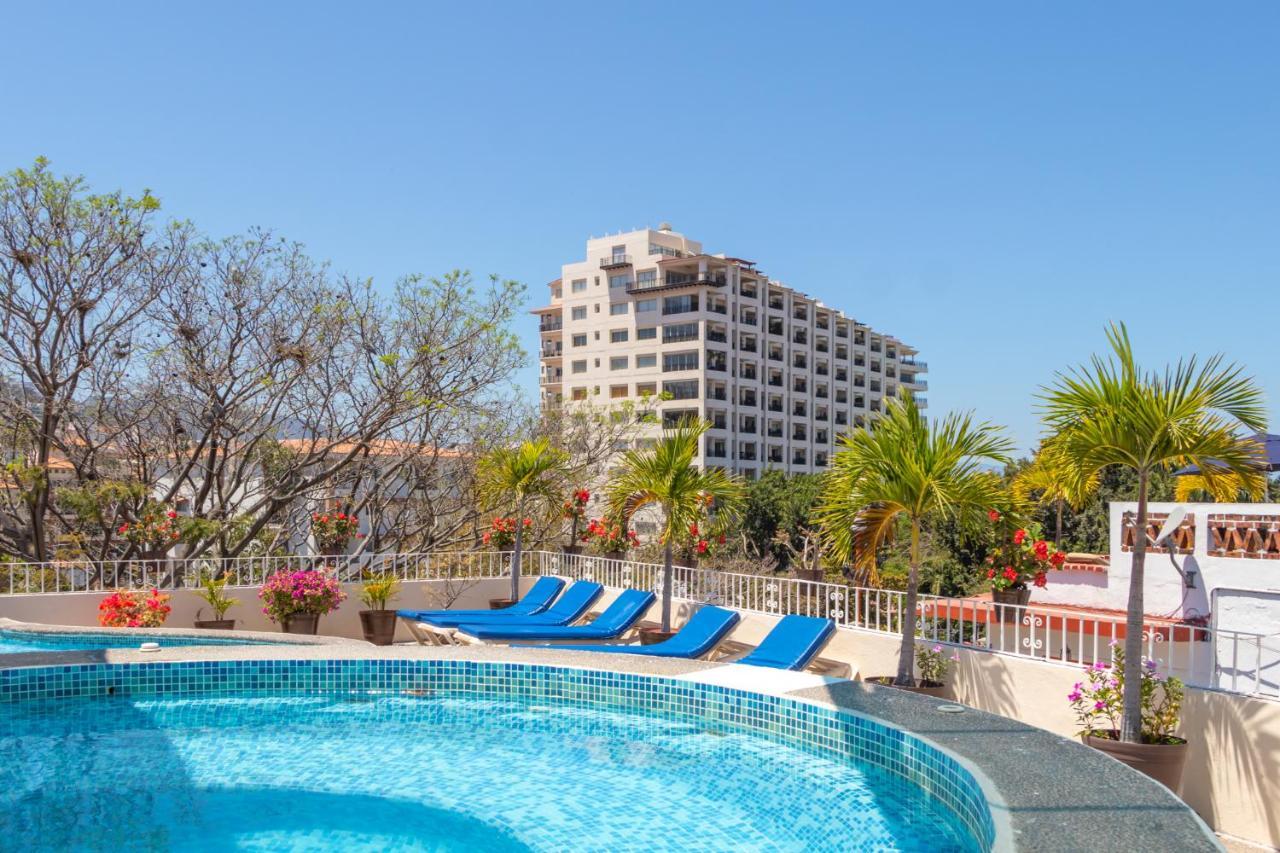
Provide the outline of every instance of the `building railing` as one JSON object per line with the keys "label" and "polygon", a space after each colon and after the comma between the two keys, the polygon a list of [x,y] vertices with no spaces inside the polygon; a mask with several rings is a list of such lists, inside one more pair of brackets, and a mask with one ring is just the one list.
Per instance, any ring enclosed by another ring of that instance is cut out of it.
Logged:
{"label": "building railing", "polygon": [[[0,564],[0,595],[104,592],[116,589],[192,589],[204,575],[226,576],[232,586],[258,586],[276,572],[320,568],[333,570],[342,581],[356,581],[368,573],[389,573],[404,581],[497,578],[509,575],[511,553],[491,551],[360,554],[356,556],[263,556],[182,559],[176,558]],[[917,636],[924,640],[1061,665],[1083,666],[1111,660],[1112,643],[1124,640],[1125,618],[1064,608],[1005,605],[977,599],[920,595],[914,618]],[[796,614],[832,618],[842,629],[900,633],[905,611],[904,592],[768,575],[751,575],[677,566],[674,571],[673,597],[768,615]],[[1147,623],[1142,636],[1145,655],[1160,662],[1160,669],[1193,686],[1273,699],[1280,699],[1280,634],[1258,634],[1163,621]],[[611,587],[661,591],[663,571],[660,564],[531,550],[524,559],[524,572],[596,581]]]}

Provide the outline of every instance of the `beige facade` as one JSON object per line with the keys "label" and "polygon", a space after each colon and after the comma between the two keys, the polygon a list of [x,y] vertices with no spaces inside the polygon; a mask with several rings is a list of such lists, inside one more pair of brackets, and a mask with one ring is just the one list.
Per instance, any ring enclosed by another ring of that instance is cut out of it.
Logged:
{"label": "beige facade", "polygon": [[704,440],[700,464],[723,467],[752,479],[768,467],[795,474],[821,471],[827,466],[838,434],[873,423],[885,402],[903,386],[921,395],[926,368],[915,349],[768,277],[747,259],[704,253],[701,244],[662,226],[588,240],[585,259],[563,265],[561,279],[550,283],[551,303],[534,311],[541,319],[541,398],[544,406],[635,400],[666,424],[693,414],[713,424]]}

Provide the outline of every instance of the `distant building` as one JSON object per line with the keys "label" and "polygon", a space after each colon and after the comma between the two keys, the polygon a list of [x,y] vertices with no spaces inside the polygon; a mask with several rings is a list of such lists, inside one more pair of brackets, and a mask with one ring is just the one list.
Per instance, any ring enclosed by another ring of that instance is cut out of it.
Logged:
{"label": "distant building", "polygon": [[665,226],[588,240],[585,259],[563,265],[561,278],[550,283],[550,304],[533,312],[541,319],[541,399],[545,408],[580,401],[654,400],[652,409],[665,424],[691,414],[711,422],[698,463],[726,468],[752,479],[769,467],[791,473],[810,473],[826,469],[838,434],[874,423],[887,400],[905,386],[920,395],[927,388],[916,349],[763,274],[751,260],[703,253],[702,246]]}

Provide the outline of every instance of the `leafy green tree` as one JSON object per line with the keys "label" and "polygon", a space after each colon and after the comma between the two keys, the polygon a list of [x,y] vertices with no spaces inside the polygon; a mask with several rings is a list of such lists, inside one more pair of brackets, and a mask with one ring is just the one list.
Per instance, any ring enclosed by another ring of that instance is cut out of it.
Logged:
{"label": "leafy green tree", "polygon": [[480,480],[482,493],[497,499],[507,498],[513,501],[516,512],[516,529],[511,574],[511,600],[518,600],[524,532],[523,519],[535,503],[541,501],[555,502],[559,496],[559,479],[567,462],[564,452],[552,446],[545,437],[532,441],[526,441],[515,447],[501,447],[494,450],[480,462]]}
{"label": "leafy green tree", "polygon": [[1062,458],[1052,443],[1044,443],[1030,464],[1024,467],[1012,480],[1012,490],[1015,497],[1022,503],[1034,506],[1054,508],[1055,543],[1060,546],[1063,541],[1063,512],[1066,507],[1080,509],[1099,486],[1099,473],[1095,472],[1078,482],[1071,474],[1069,461]]}
{"label": "leafy green tree", "polygon": [[906,517],[909,527],[910,553],[896,685],[914,686],[914,637],[921,559],[921,531],[933,520],[953,518],[976,524],[990,508],[1004,504],[1005,494],[1000,478],[982,466],[1007,462],[1012,445],[997,426],[985,422],[975,424],[971,414],[952,414],[930,425],[910,391],[891,401],[874,431],[854,431],[843,436],[831,463],[817,517],[832,551],[864,566],[874,566],[879,548],[894,537],[899,516]]}
{"label": "leafy green tree", "polygon": [[803,540],[805,533],[813,526],[812,515],[821,492],[821,475],[805,474],[789,476],[778,470],[768,470],[757,479],[747,484],[740,523],[740,531],[759,554],[772,553],[780,569],[786,569],[791,556],[790,550],[780,545],[777,539],[779,533],[784,533],[794,541]]}
{"label": "leafy green tree", "polygon": [[687,535],[691,525],[702,522],[709,507],[715,507],[715,530],[726,530],[740,512],[744,489],[740,479],[719,469],[703,469],[694,465],[702,437],[710,425],[706,421],[686,420],[664,430],[661,437],[651,449],[625,451],[608,486],[608,495],[611,515],[628,522],[640,508],[651,505],[659,507],[664,514],[662,535],[664,564],[661,615],[662,631],[670,631],[673,578],[673,549],[677,540]]}
{"label": "leafy green tree", "polygon": [[[1242,427],[1256,433],[1265,429],[1265,410],[1261,390],[1239,367],[1216,355],[1200,365],[1194,357],[1162,372],[1146,371],[1138,366],[1126,327],[1121,323],[1108,328],[1111,357],[1094,356],[1091,363],[1057,375],[1055,384],[1042,392],[1043,419],[1051,437],[1079,484],[1109,466],[1120,466],[1136,473],[1138,507],[1126,621],[1125,660],[1141,661],[1144,614],[1144,576],[1148,506],[1152,476],[1188,465],[1196,465],[1209,485],[1229,474],[1249,486],[1262,477],[1257,468],[1258,443],[1242,433]],[[1133,678],[1124,683],[1122,740],[1137,743],[1141,736],[1141,679]]]}

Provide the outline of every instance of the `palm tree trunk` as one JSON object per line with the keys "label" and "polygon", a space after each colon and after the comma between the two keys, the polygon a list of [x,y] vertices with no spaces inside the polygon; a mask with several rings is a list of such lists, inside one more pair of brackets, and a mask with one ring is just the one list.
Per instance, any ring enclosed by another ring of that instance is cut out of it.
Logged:
{"label": "palm tree trunk", "polygon": [[1144,615],[1144,570],[1147,545],[1147,521],[1148,473],[1143,469],[1139,474],[1138,505],[1129,587],[1124,649],[1126,676],[1123,687],[1123,717],[1120,738],[1124,742],[1139,743],[1141,738],[1141,694],[1142,642]]}
{"label": "palm tree trunk", "polygon": [[913,517],[911,524],[911,543],[909,575],[903,611],[900,615],[902,635],[897,673],[894,683],[899,686],[911,687],[915,685],[914,672],[914,657],[916,613],[918,597],[919,569],[919,522]]}
{"label": "palm tree trunk", "polygon": [[518,600],[520,596],[519,588],[522,558],[523,521],[525,508],[525,499],[522,495],[518,502],[516,524],[516,530],[511,572],[511,589],[510,600],[514,602]]}
{"label": "palm tree trunk", "polygon": [[1056,501],[1056,518],[1055,541],[1055,546],[1061,550],[1063,515],[1063,501],[1060,499]]}
{"label": "palm tree trunk", "polygon": [[664,633],[670,631],[673,578],[673,535],[668,535],[664,550],[664,561],[661,609],[661,629]]}

